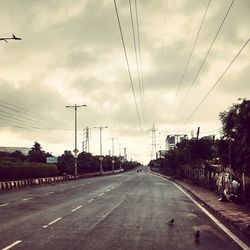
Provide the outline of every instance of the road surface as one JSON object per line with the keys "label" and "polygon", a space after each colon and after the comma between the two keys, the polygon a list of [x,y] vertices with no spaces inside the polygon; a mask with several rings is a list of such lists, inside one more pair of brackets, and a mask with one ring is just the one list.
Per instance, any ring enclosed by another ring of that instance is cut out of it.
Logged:
{"label": "road surface", "polygon": [[[194,202],[172,183],[151,174],[144,168],[143,172],[133,171],[117,175],[78,180],[7,191],[0,191],[0,249],[68,249],[130,249],[223,249],[243,249],[217,226]],[[195,241],[194,234],[198,229],[201,233],[199,242]],[[175,221],[171,227],[167,222],[173,217]]]}

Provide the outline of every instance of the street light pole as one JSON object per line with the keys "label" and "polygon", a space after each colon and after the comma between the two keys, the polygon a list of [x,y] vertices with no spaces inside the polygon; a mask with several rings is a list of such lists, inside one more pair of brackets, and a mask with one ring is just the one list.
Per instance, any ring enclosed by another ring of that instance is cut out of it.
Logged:
{"label": "street light pole", "polygon": [[80,105],[74,104],[76,105],[67,105],[64,107],[69,108],[74,108],[75,120],[75,149],[73,150],[74,154],[75,161],[74,166],[74,175],[77,176],[77,155],[79,151],[78,152],[77,145],[77,109],[80,107],[85,107],[88,105]]}
{"label": "street light pole", "polygon": [[102,152],[102,129],[107,128],[109,127],[106,126],[101,126],[97,127],[94,127],[95,129],[99,129],[100,131],[100,158],[99,156],[100,164],[100,171],[102,175],[103,172],[102,163],[103,159]]}
{"label": "street light pole", "polygon": [[115,162],[114,157],[114,140],[119,139],[117,138],[110,138],[108,139],[112,140],[112,172],[114,172],[114,166]]}
{"label": "street light pole", "polygon": [[121,172],[122,159],[121,152],[121,143],[119,143],[119,168]]}

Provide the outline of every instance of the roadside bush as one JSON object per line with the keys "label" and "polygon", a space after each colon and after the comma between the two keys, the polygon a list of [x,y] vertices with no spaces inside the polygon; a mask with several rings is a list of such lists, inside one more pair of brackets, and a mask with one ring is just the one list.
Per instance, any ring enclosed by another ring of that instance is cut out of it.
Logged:
{"label": "roadside bush", "polygon": [[1,181],[12,180],[17,180],[34,178],[38,178],[55,176],[59,175],[59,171],[57,170],[57,166],[53,164],[35,163],[21,163],[15,162],[3,163],[4,162],[0,163],[0,179]]}

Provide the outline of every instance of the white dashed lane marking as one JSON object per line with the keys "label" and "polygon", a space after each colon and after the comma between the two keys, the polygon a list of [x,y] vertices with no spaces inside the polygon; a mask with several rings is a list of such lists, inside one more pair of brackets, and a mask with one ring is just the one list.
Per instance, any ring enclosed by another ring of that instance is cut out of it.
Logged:
{"label": "white dashed lane marking", "polygon": [[93,199],[88,200],[89,203],[95,200]]}
{"label": "white dashed lane marking", "polygon": [[79,205],[79,206],[75,208],[72,210],[70,211],[74,212],[82,207],[82,205]]}
{"label": "white dashed lane marking", "polygon": [[50,226],[58,221],[62,219],[62,217],[58,217],[58,218],[50,222],[46,225],[43,226],[43,228],[48,228],[46,227]]}
{"label": "white dashed lane marking", "polygon": [[103,193],[102,193],[97,196],[101,196],[105,194]]}
{"label": "white dashed lane marking", "polygon": [[3,248],[2,249],[2,250],[6,250],[10,249],[23,241],[19,240],[18,240],[13,243]]}
{"label": "white dashed lane marking", "polygon": [[55,193],[53,191],[51,192],[45,193],[45,195],[49,195]]}
{"label": "white dashed lane marking", "polygon": [[28,198],[24,198],[21,200],[25,201],[33,199],[33,197],[26,197]]}
{"label": "white dashed lane marking", "polygon": [[0,204],[0,207],[7,206],[9,204],[7,203],[3,203],[5,204]]}

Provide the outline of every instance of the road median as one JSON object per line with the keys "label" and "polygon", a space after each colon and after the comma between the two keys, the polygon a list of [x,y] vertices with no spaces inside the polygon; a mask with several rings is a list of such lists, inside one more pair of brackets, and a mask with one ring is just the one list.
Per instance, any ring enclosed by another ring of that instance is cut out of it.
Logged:
{"label": "road median", "polygon": [[105,172],[101,173],[100,172],[87,174],[78,175],[76,176],[72,175],[68,175],[51,177],[47,177],[30,179],[20,180],[10,181],[6,181],[0,182],[0,190],[7,190],[24,187],[31,186],[47,184],[58,182],[65,181],[80,179],[95,177],[100,176],[104,176],[116,174],[123,172],[123,170],[115,170],[114,172],[112,171]]}

